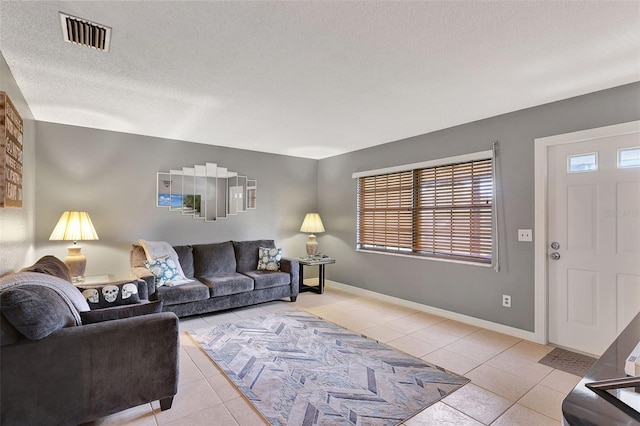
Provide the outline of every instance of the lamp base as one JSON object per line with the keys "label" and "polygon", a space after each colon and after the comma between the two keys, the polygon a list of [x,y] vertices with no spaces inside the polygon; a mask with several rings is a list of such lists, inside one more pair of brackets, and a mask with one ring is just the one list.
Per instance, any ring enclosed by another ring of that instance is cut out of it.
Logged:
{"label": "lamp base", "polygon": [[64,261],[64,262],[68,267],[70,271],[72,277],[73,283],[80,283],[84,282],[84,276],[86,265],[86,258],[81,252],[81,247],[77,245],[72,246],[68,247],[68,254]]}
{"label": "lamp base", "polygon": [[308,256],[313,256],[317,255],[318,251],[318,243],[316,239],[316,235],[310,234],[307,242],[306,243],[306,252]]}

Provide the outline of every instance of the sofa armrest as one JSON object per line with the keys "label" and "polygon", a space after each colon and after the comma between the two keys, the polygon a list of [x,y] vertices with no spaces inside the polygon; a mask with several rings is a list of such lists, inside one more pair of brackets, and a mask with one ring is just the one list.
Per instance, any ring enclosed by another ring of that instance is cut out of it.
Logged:
{"label": "sofa armrest", "polygon": [[299,292],[299,262],[295,259],[282,257],[281,261],[280,268],[282,272],[285,272],[290,274],[292,292],[292,296],[296,296]]}
{"label": "sofa armrest", "polygon": [[149,296],[149,300],[153,300],[157,298],[151,296],[156,292],[155,282],[155,278],[151,272],[147,268],[143,267],[131,267],[131,273],[132,277],[145,281],[147,286],[147,293]]}
{"label": "sofa armrest", "polygon": [[178,377],[179,331],[178,318],[172,313],[168,312],[115,320],[80,326],[64,328],[39,341],[28,341],[24,339],[15,344],[3,346],[0,373],[2,417],[0,423],[5,424],[80,424],[131,407],[152,401],[171,397],[177,393]]}

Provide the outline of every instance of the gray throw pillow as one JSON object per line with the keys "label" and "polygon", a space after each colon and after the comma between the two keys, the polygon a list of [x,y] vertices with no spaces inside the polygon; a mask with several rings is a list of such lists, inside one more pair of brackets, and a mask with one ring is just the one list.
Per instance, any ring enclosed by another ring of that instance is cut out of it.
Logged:
{"label": "gray throw pillow", "polygon": [[8,322],[20,333],[31,340],[39,340],[64,327],[75,326],[76,320],[70,308],[57,292],[47,287],[35,285],[25,285],[6,290],[0,294],[0,310]]}
{"label": "gray throw pillow", "polygon": [[175,246],[173,247],[176,252],[178,256],[180,265],[186,278],[190,279],[194,278],[194,271],[193,262],[194,264],[192,246],[188,245],[184,246]]}
{"label": "gray throw pillow", "polygon": [[220,274],[224,274],[236,272],[236,259],[231,241],[227,241],[222,243],[200,244],[192,246],[192,252],[195,277],[201,277]]}

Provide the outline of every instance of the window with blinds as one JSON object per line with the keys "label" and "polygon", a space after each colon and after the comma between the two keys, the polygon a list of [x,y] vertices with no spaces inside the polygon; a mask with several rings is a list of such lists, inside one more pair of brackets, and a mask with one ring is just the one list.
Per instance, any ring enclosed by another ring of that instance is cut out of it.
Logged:
{"label": "window with blinds", "polygon": [[369,176],[358,177],[357,228],[357,248],[361,249],[435,257],[439,257],[490,264],[492,260],[493,235],[492,230],[492,208],[493,190],[492,159],[485,159],[475,161]]}

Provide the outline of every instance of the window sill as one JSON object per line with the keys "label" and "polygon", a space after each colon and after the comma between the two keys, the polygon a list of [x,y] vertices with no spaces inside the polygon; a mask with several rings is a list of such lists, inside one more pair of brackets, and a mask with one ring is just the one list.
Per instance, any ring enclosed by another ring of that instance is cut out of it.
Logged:
{"label": "window sill", "polygon": [[374,250],[360,249],[355,249],[356,252],[370,253],[374,254],[390,256],[402,257],[423,260],[440,262],[461,264],[479,267],[487,268],[491,268],[494,266],[491,264],[487,264],[468,261],[453,259],[442,258],[423,256],[419,256],[407,254],[386,252]]}

